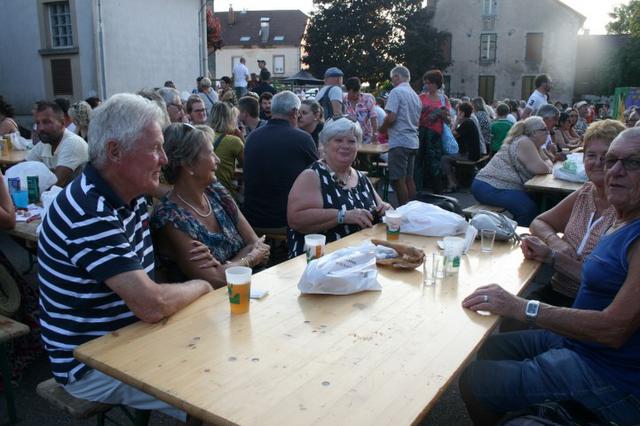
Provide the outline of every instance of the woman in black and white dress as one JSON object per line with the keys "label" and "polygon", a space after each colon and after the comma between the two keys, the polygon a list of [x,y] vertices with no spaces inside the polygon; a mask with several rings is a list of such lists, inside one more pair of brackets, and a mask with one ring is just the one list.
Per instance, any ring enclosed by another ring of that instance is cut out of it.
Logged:
{"label": "woman in black and white dress", "polygon": [[302,172],[296,180],[289,194],[287,210],[289,230],[288,234],[289,256],[292,257],[304,253],[304,234],[317,233],[326,235],[328,243],[375,224],[377,218],[383,215],[385,211],[392,207],[387,203],[383,202],[366,176],[361,172],[353,169],[352,165],[356,158],[358,146],[362,141],[362,131],[359,124],[347,118],[328,119],[320,135],[320,140],[324,153],[324,158],[312,164],[310,168]]}

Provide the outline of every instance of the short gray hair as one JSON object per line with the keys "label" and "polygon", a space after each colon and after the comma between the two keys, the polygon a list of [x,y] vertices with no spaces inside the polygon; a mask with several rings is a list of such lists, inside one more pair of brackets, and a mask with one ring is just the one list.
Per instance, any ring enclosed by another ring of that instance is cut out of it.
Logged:
{"label": "short gray hair", "polygon": [[391,70],[390,75],[391,77],[396,76],[400,77],[403,81],[409,81],[410,79],[410,73],[409,69],[403,66],[397,66]]}
{"label": "short gray hair", "polygon": [[142,135],[146,127],[155,122],[162,128],[167,124],[167,118],[165,114],[157,104],[138,95],[123,93],[114,95],[93,111],[88,131],[89,149],[89,160],[98,168],[102,167],[106,159],[106,147],[108,142],[114,140],[126,151],[130,151]]}
{"label": "short gray hair", "polygon": [[559,117],[560,113],[560,112],[554,105],[550,104],[543,104],[537,111],[536,115],[543,118],[552,118]]}
{"label": "short gray hair", "polygon": [[180,92],[176,89],[168,87],[163,87],[159,89],[158,88],[157,92],[163,99],[166,105],[174,104],[176,100],[180,100]]}
{"label": "short gray hair", "polygon": [[292,110],[296,109],[300,109],[301,103],[299,97],[290,91],[286,90],[279,93],[272,97],[271,111],[272,115],[285,116],[289,116]]}
{"label": "short gray hair", "polygon": [[319,135],[319,141],[322,145],[326,145],[330,140],[338,136],[354,135],[358,144],[362,143],[363,133],[360,124],[345,117],[342,117],[334,119],[330,119],[326,121],[322,130]]}
{"label": "short gray hair", "polygon": [[208,127],[203,125],[193,126],[189,124],[181,123],[172,123],[163,131],[164,139],[164,143],[163,147],[167,157],[167,164],[162,169],[164,177],[169,184],[174,184],[178,178],[182,167],[190,166],[194,163],[203,147],[207,144],[213,144],[214,140],[214,135],[213,130]]}

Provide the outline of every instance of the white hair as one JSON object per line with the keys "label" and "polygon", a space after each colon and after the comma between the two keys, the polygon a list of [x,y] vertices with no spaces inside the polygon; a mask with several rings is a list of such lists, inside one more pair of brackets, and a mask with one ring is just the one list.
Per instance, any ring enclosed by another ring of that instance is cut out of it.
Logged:
{"label": "white hair", "polygon": [[271,108],[271,112],[273,116],[281,116],[288,117],[292,110],[296,109],[300,110],[301,102],[299,97],[290,91],[282,91],[275,95],[272,99]]}
{"label": "white hair", "polygon": [[156,103],[141,96],[127,93],[113,95],[93,112],[88,131],[89,149],[89,160],[98,168],[104,165],[106,158],[106,147],[108,142],[113,140],[117,141],[124,151],[132,150],[134,145],[140,138],[146,127],[153,123],[157,123],[162,129],[168,124],[166,115]]}
{"label": "white hair", "polygon": [[357,143],[361,143],[363,135],[362,129],[359,123],[344,117],[341,117],[336,119],[330,119],[326,121],[322,130],[319,135],[319,142],[323,145],[325,145],[332,139],[339,136],[348,136],[352,135],[355,136]]}
{"label": "white hair", "polygon": [[159,89],[158,88],[157,92],[163,99],[168,107],[170,104],[175,104],[177,100],[181,100],[180,93],[177,89],[172,88],[168,87],[163,87]]}
{"label": "white hair", "polygon": [[403,81],[409,81],[410,79],[410,73],[409,69],[403,66],[397,66],[391,70],[390,75],[392,77],[396,76],[400,77]]}

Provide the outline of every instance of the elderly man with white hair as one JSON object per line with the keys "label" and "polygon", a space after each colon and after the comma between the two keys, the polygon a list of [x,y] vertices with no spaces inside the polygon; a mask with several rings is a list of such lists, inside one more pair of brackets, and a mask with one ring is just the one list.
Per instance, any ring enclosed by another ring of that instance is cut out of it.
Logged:
{"label": "elderly man with white hair", "polygon": [[163,147],[162,127],[166,124],[166,116],[158,105],[137,95],[121,94],[113,96],[94,112],[89,128],[89,162],[82,173],[53,202],[42,223],[38,245],[41,334],[49,356],[54,377],[70,394],[82,399],[125,405],[144,410],[159,410],[183,421],[186,417],[185,413],[138,390],[91,368],[73,357],[73,351],[77,346],[140,320],[152,324],[172,315],[212,289],[205,280],[195,280],[173,285],[161,285],[154,281],[154,254],[149,228],[149,218],[144,194],[152,193],[158,186],[161,167],[168,162]]}
{"label": "elderly man with white hair", "polygon": [[166,108],[169,115],[170,121],[173,123],[178,123],[183,122],[185,118],[184,107],[181,98],[180,93],[177,89],[166,87],[164,87],[157,90],[157,92],[163,99],[166,105]]}
{"label": "elderly man with white hair", "polygon": [[418,96],[410,85],[410,72],[405,66],[396,66],[390,74],[394,88],[390,93],[385,106],[386,117],[379,132],[388,132],[389,140],[388,168],[390,180],[398,199],[398,204],[402,205],[415,198],[416,192],[415,182],[413,177],[415,158],[419,147],[418,130],[418,125],[422,108],[422,104]]}
{"label": "elderly man with white hair", "polygon": [[245,144],[244,157],[245,205],[244,210],[245,216],[258,233],[286,233],[287,221],[287,197],[295,180],[301,172],[318,159],[317,150],[311,135],[304,131],[296,128],[301,101],[292,91],[283,91],[273,97],[271,109],[272,117],[267,124],[251,132]]}

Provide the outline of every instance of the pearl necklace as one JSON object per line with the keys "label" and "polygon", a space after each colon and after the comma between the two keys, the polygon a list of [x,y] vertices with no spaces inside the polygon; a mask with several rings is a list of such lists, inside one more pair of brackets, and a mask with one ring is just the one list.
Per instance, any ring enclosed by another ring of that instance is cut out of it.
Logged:
{"label": "pearl necklace", "polygon": [[350,180],[352,175],[352,168],[350,167],[345,179],[342,179],[328,164],[324,159],[323,161],[324,165],[325,165],[329,172],[332,178],[338,185],[344,189],[347,189]]}
{"label": "pearl necklace", "polygon": [[197,208],[192,205],[183,198],[174,190],[173,193],[184,203],[188,206],[197,214],[201,217],[205,218],[210,216],[212,213],[212,209],[211,205],[206,199],[204,195],[205,194],[202,194],[202,198],[204,199],[206,204],[210,207],[208,213],[204,214],[200,212]]}

